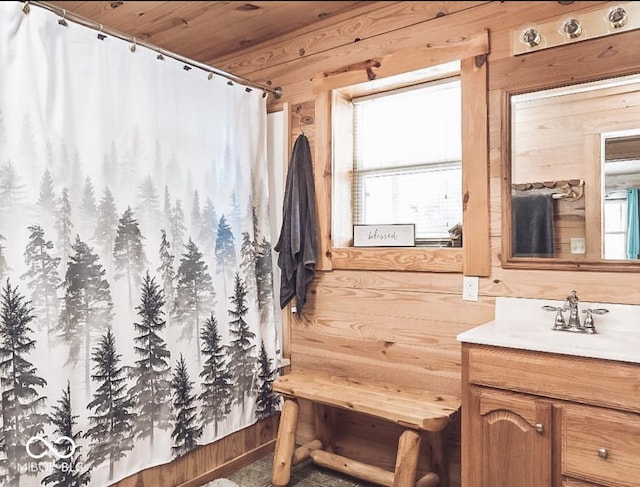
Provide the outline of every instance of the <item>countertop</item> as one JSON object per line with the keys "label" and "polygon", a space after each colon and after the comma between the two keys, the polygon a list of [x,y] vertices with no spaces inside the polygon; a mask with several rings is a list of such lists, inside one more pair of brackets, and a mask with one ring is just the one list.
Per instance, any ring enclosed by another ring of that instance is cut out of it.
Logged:
{"label": "countertop", "polygon": [[[461,342],[587,357],[636,363],[640,363],[640,306],[602,303],[579,303],[580,319],[584,319],[583,309],[605,308],[610,312],[604,315],[593,315],[597,334],[586,334],[553,330],[555,313],[542,310],[542,306],[547,305],[561,307],[565,301],[544,300],[520,298],[497,298],[495,320],[469,330],[458,335],[457,339]],[[564,319],[568,319],[567,311]]]}

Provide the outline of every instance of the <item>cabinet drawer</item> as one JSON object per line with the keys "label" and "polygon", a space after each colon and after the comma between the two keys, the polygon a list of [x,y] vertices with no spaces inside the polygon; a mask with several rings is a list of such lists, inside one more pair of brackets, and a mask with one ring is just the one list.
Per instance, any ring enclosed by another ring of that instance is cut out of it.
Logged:
{"label": "cabinet drawer", "polygon": [[595,484],[589,482],[589,483],[582,481],[574,479],[564,479],[562,483],[562,487],[602,487],[601,485],[599,486]]}
{"label": "cabinet drawer", "polygon": [[567,404],[562,407],[562,474],[614,487],[637,487],[640,476],[640,415],[609,410],[601,408]]}
{"label": "cabinet drawer", "polygon": [[478,345],[463,344],[463,350],[468,353],[468,379],[470,383],[554,398],[568,400],[640,413],[638,394],[640,390],[640,365],[627,363],[589,358]]}

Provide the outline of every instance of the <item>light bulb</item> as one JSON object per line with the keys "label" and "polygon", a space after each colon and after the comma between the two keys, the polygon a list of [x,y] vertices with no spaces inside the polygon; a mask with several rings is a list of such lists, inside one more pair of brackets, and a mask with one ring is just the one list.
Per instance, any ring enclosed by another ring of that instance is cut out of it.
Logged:
{"label": "light bulb", "polygon": [[521,36],[521,41],[530,47],[538,46],[541,42],[541,37],[539,31],[535,28],[531,27],[524,31]]}
{"label": "light bulb", "polygon": [[575,18],[572,18],[565,21],[562,26],[562,31],[564,35],[571,39],[578,38],[582,33],[582,27],[579,20]]}
{"label": "light bulb", "polygon": [[614,7],[609,10],[607,15],[607,19],[612,28],[621,28],[627,23],[628,17],[627,13],[625,9],[621,7]]}

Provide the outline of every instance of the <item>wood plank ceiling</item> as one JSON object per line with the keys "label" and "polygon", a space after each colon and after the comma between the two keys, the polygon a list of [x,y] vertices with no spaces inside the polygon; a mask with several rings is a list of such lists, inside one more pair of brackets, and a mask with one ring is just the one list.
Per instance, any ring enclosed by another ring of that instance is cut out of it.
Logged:
{"label": "wood plank ceiling", "polygon": [[363,1],[51,1],[42,3],[66,10],[67,14],[77,15],[114,31],[192,60],[212,66],[221,58],[235,52],[286,34],[373,2]]}

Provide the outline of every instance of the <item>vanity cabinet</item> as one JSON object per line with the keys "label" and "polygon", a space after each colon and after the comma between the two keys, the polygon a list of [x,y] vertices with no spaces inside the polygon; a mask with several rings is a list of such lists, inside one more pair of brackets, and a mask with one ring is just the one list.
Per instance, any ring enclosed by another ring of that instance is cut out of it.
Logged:
{"label": "vanity cabinet", "polygon": [[476,344],[462,342],[463,389],[462,422],[462,487],[635,487],[640,486],[640,364]]}
{"label": "vanity cabinet", "polygon": [[474,418],[471,437],[473,458],[478,460],[473,463],[474,469],[472,486],[505,486],[536,487],[550,485],[551,477],[551,435],[549,429],[551,422],[551,404],[538,398],[496,391],[486,388],[472,387],[469,414]]}

